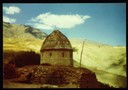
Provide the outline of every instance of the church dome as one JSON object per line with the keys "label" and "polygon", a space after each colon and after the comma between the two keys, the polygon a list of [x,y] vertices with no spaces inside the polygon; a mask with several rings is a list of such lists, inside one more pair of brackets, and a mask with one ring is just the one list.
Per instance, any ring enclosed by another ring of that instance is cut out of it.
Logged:
{"label": "church dome", "polygon": [[42,45],[41,49],[41,51],[44,50],[59,49],[65,49],[72,50],[72,46],[71,46],[70,42],[67,37],[58,30],[54,30],[50,35],[48,35]]}

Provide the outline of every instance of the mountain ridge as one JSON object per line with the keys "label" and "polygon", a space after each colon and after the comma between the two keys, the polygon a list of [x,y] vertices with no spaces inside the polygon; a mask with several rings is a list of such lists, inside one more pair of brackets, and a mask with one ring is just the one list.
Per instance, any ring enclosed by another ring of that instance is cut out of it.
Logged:
{"label": "mountain ridge", "polygon": [[32,27],[28,25],[12,24],[5,22],[3,22],[3,37],[6,38],[34,38],[43,39],[48,35],[46,33],[36,28]]}

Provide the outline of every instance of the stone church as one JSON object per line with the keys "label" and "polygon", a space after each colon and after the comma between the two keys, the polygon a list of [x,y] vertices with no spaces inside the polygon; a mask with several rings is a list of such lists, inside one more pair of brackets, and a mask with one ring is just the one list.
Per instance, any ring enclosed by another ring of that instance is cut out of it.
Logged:
{"label": "stone church", "polygon": [[45,64],[56,65],[69,66],[73,66],[73,50],[70,42],[67,37],[58,30],[54,30],[51,34],[47,36],[41,47],[41,51],[40,49],[41,55],[41,64]]}

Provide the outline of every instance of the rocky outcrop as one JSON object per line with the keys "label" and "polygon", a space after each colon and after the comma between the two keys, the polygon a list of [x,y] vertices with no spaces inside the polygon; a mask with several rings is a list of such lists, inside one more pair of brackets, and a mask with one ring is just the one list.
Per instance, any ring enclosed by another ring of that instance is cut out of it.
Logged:
{"label": "rocky outcrop", "polygon": [[4,64],[3,67],[4,65],[3,70],[4,70],[3,73],[3,77],[4,79],[8,79],[17,78],[18,77],[18,73],[16,69],[15,65],[11,64]]}

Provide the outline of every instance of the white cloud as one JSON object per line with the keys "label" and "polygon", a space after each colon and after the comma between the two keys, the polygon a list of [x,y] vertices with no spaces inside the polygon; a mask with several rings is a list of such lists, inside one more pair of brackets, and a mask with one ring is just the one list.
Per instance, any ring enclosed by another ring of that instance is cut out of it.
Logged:
{"label": "white cloud", "polygon": [[43,28],[44,27],[48,29],[52,29],[53,27],[62,28],[72,28],[76,26],[77,25],[79,25],[85,22],[85,20],[89,19],[87,18],[92,18],[90,16],[86,15],[81,15],[77,14],[71,15],[66,14],[68,15],[63,15],[51,14],[49,11],[48,13],[44,13],[39,15],[36,17],[31,19],[31,21],[36,23],[37,25],[35,26],[39,27],[38,26]]}
{"label": "white cloud", "polygon": [[3,21],[6,22],[12,23],[16,22],[16,19],[7,17],[8,16],[3,16]]}
{"label": "white cloud", "polygon": [[5,13],[6,14],[13,14],[20,13],[20,11],[21,11],[19,7],[14,6],[6,7],[4,5],[3,10]]}
{"label": "white cloud", "polygon": [[36,24],[38,23],[34,24],[34,27],[40,29],[52,30],[53,28],[47,25],[43,24]]}

